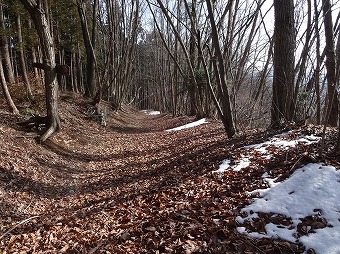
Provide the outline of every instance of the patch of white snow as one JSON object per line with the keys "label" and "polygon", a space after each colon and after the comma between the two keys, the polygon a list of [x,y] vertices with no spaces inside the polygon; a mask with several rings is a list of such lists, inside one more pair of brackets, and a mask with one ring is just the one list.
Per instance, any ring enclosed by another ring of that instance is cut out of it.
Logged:
{"label": "patch of white snow", "polygon": [[244,168],[248,167],[250,165],[250,161],[248,157],[246,157],[242,156],[240,162],[239,160],[238,164],[235,165],[231,168],[235,171],[239,171]]}
{"label": "patch of white snow", "polygon": [[268,141],[259,144],[244,146],[243,148],[247,150],[253,149],[263,154],[267,153],[267,149],[266,148],[270,146],[274,146],[279,148],[282,149],[288,149],[295,146],[299,143],[304,143],[305,145],[309,145],[314,143],[318,143],[321,139],[321,137],[313,136],[315,135],[306,136],[302,136],[298,139],[294,140],[285,140],[280,138],[280,137],[284,137],[287,135],[280,134],[282,135],[277,135]]}
{"label": "patch of white snow", "polygon": [[159,115],[161,112],[160,111],[148,110],[143,110],[141,111],[148,115]]}
{"label": "patch of white snow", "polygon": [[[336,254],[340,253],[340,172],[331,166],[325,166],[316,163],[314,164],[309,164],[295,171],[293,175],[282,183],[274,183],[271,188],[260,191],[261,197],[257,199],[250,205],[242,209],[242,212],[247,212],[248,216],[245,218],[238,217],[237,221],[242,222],[258,216],[258,212],[280,214],[292,219],[293,224],[288,226],[276,225],[270,223],[266,225],[266,234],[255,232],[247,232],[248,236],[257,237],[280,238],[293,242],[298,241],[295,237],[297,230],[297,226],[301,221],[302,218],[319,213],[327,222],[327,227],[316,229],[315,232],[302,236],[298,239],[307,249],[312,248],[318,253],[323,253]],[[246,232],[245,227],[241,227],[237,230],[242,233]]]}
{"label": "patch of white snow", "polygon": [[195,127],[201,125],[208,122],[207,121],[204,117],[203,119],[201,119],[197,121],[181,126],[174,128],[166,130],[167,131],[178,131],[184,129]]}
{"label": "patch of white snow", "polygon": [[219,169],[214,171],[212,172],[214,173],[223,173],[228,170],[228,169],[230,166],[231,161],[227,159],[223,161],[222,164],[219,165]]}

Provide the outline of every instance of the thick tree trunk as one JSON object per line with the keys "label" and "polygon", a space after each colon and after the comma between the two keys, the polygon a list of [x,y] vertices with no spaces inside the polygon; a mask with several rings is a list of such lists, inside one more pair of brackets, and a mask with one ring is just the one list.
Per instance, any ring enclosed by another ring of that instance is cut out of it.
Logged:
{"label": "thick tree trunk", "polygon": [[40,1],[36,2],[37,1],[20,0],[29,12],[37,30],[40,41],[43,57],[45,84],[46,107],[47,109],[47,128],[40,138],[40,142],[44,142],[52,135],[59,130],[61,125],[58,110],[58,84],[56,78],[56,69],[55,54],[54,43],[49,24],[43,4]]}
{"label": "thick tree trunk", "polygon": [[[1,33],[0,34],[0,46],[2,57],[2,62],[3,70],[6,80],[7,81],[11,84],[15,82],[15,80],[10,58],[9,46],[7,37]],[[4,21],[4,16],[2,3],[0,6],[0,26],[3,31],[7,30],[6,29]]]}
{"label": "thick tree trunk", "polygon": [[274,0],[275,21],[274,36],[274,52],[273,61],[274,65],[273,88],[273,94],[271,112],[271,127],[276,128],[282,124],[292,120],[294,112],[294,103],[293,99],[294,87],[294,65],[295,37],[294,14],[294,0]]}
{"label": "thick tree trunk", "polygon": [[326,42],[326,58],[327,80],[328,84],[327,85],[327,96],[328,102],[326,118],[327,124],[334,126],[338,126],[338,117],[339,111],[338,107],[339,105],[337,89],[336,76],[336,67],[335,48],[334,35],[332,17],[331,6],[329,0],[323,0],[323,6],[324,22]]}

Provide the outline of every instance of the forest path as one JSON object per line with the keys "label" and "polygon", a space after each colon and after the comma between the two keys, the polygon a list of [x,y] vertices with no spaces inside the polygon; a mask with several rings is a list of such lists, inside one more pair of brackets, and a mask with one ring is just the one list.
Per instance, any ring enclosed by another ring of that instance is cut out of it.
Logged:
{"label": "forest path", "polygon": [[202,253],[206,250],[210,253],[241,253],[245,250],[253,251],[270,249],[276,251],[296,249],[292,244],[285,243],[285,247],[269,240],[265,242],[250,240],[235,231],[236,225],[234,220],[240,209],[252,201],[247,192],[263,186],[263,167],[292,167],[283,163],[287,158],[287,154],[278,154],[273,162],[261,167],[261,171],[254,167],[240,173],[231,171],[222,175],[212,173],[225,158],[240,158],[239,147],[261,142],[268,137],[266,132],[251,131],[251,135],[241,135],[232,139],[227,139],[221,123],[208,119],[208,123],[193,128],[169,132],[165,130],[194,121],[187,117],[174,118],[166,114],[150,115],[126,106],[119,112],[108,112],[108,119],[106,128],[88,118],[86,107],[82,103],[77,104],[61,101],[62,131],[56,135],[43,145],[37,144],[31,135],[15,128],[16,118],[0,111],[2,121],[0,127],[1,156],[0,167],[0,250],[11,253],[15,251],[32,251],[37,253],[139,253]]}
{"label": "forest path", "polygon": [[[77,109],[65,103],[61,115],[63,122],[63,130],[40,147],[29,136],[14,129],[9,129],[8,137],[12,143],[12,148],[3,147],[4,155],[9,155],[8,158],[3,157],[2,161],[14,167],[23,168],[29,173],[21,177],[30,179],[29,168],[33,167],[36,183],[29,184],[25,188],[35,196],[53,198],[61,198],[69,195],[94,193],[114,187],[121,187],[125,183],[132,182],[135,177],[147,178],[161,166],[165,166],[178,157],[183,157],[188,153],[203,149],[198,145],[203,142],[196,136],[200,134],[193,135],[186,133],[165,132],[165,129],[186,123],[191,120],[185,117],[181,118],[173,118],[165,114],[150,116],[142,112],[127,108],[119,112],[110,112],[107,126],[103,127],[92,121],[83,114],[85,110]],[[13,161],[11,150],[17,151],[17,161]],[[6,138],[3,134],[4,145]],[[18,183],[11,184],[18,187]],[[11,142],[7,142],[9,147]],[[24,185],[25,179],[22,179]]]}
{"label": "forest path", "polygon": [[[139,202],[141,197],[149,199],[164,191],[174,193],[173,199],[181,203],[183,192],[180,191],[182,185],[190,178],[198,176],[215,169],[218,159],[223,160],[225,137],[221,124],[215,121],[197,127],[176,132],[168,132],[164,130],[188,123],[194,119],[186,117],[174,118],[166,114],[152,115],[126,107],[121,112],[109,112],[107,127],[103,127],[92,121],[86,114],[86,108],[81,105],[75,105],[65,102],[61,102],[62,131],[42,145],[38,145],[31,137],[31,133],[24,133],[15,127],[15,118],[2,123],[8,125],[1,126],[1,161],[0,165],[1,201],[1,226],[0,235],[18,223],[28,218],[33,218],[14,231],[20,235],[30,235],[30,239],[20,240],[22,246],[32,245],[32,239],[41,237],[41,227],[48,228],[43,237],[48,237],[55,229],[57,223],[77,225],[86,227],[88,219],[91,215],[95,216],[110,208],[113,213],[122,205],[132,202]],[[61,238],[52,243],[47,239],[44,244],[38,243],[39,248],[60,250],[67,243]],[[10,243],[15,246],[8,233],[1,241],[0,250]],[[88,249],[91,245],[84,240],[80,247]],[[113,215],[112,221],[118,221],[122,219],[120,215]],[[139,224],[147,219],[141,216]],[[99,227],[92,222],[91,227]],[[3,119],[11,116],[4,114]],[[175,194],[179,190],[180,194]],[[134,223],[139,223],[134,219]]]}

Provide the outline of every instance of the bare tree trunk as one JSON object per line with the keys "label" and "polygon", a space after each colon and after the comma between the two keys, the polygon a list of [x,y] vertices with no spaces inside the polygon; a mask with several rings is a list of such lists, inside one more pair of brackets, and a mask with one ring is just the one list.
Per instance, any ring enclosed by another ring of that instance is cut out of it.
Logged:
{"label": "bare tree trunk", "polygon": [[[14,74],[13,71],[10,58],[9,46],[7,37],[1,33],[0,34],[0,47],[2,54],[2,64],[5,77],[7,81],[11,84],[15,82]],[[0,4],[0,26],[3,31],[7,30],[6,29],[4,21],[4,17],[3,8],[2,4]]]}
{"label": "bare tree trunk", "polygon": [[77,45],[76,63],[77,69],[77,74],[76,72],[78,83],[76,85],[78,86],[78,90],[82,93],[86,92],[85,91],[84,81],[83,76],[83,68],[81,58],[81,51],[79,43]]}
{"label": "bare tree trunk", "polygon": [[[340,75],[340,33],[338,33],[337,43],[336,48],[336,57],[337,55],[336,62],[337,60],[336,69],[336,79],[338,83],[337,85],[339,85]],[[339,155],[340,151],[340,124],[339,122],[338,131],[338,137],[337,144],[335,150]]]}
{"label": "bare tree trunk", "polygon": [[77,65],[77,60],[75,49],[76,48],[72,47],[71,58],[71,63],[70,68],[71,68],[70,72],[71,76],[71,87],[73,92],[78,93],[79,93],[78,86],[78,82],[77,71],[79,67]]}
{"label": "bare tree trunk", "polygon": [[[195,69],[197,64],[196,49],[197,48],[196,44],[196,40],[197,20],[196,7],[197,1],[195,0],[191,1],[191,8],[186,0],[184,2],[188,14],[190,18],[190,28],[189,51],[189,56],[190,64],[195,71]],[[199,93],[199,90],[196,79],[196,76],[192,77],[191,78],[189,74],[188,83],[188,90],[191,100],[191,115],[196,115],[198,119],[203,117],[203,102],[202,97]]]}
{"label": "bare tree trunk", "polygon": [[271,113],[271,127],[276,128],[280,126],[281,124],[292,120],[294,112],[294,103],[293,99],[294,87],[294,67],[295,37],[294,14],[294,4],[293,0],[274,0],[275,21],[274,36],[274,54],[273,59],[274,65],[273,88],[273,95]]}
{"label": "bare tree trunk", "polygon": [[246,63],[247,60],[249,60],[249,57],[252,43],[258,29],[257,27],[256,29],[258,17],[260,13],[261,7],[263,3],[260,1],[257,6],[252,22],[252,26],[250,30],[250,33],[242,54],[238,67],[235,80],[236,83],[235,88],[236,93],[240,88],[242,81],[242,75],[244,74],[244,70]]}
{"label": "bare tree trunk", "polygon": [[315,84],[316,100],[316,120],[318,125],[322,124],[321,123],[321,105],[320,84],[320,68],[321,62],[320,47],[320,43],[319,22],[319,12],[317,6],[317,0],[314,0],[314,14],[315,24],[316,44],[316,65],[314,79]]}
{"label": "bare tree trunk", "polygon": [[[173,68],[174,68],[173,76],[173,80],[171,88],[172,94],[173,114],[173,115],[177,115],[178,109],[177,110],[178,104],[178,95],[179,73],[179,69],[176,64]],[[180,17],[181,19],[181,10],[180,5],[181,7],[182,0],[177,0],[177,16],[179,20],[179,22],[177,22],[177,30],[180,31],[181,27],[181,22]],[[178,63],[179,59],[179,55],[178,53],[179,47],[178,38],[176,37],[173,39],[175,40],[174,47],[174,61]]]}
{"label": "bare tree trunk", "polygon": [[[295,112],[295,110],[300,87],[302,85],[303,77],[305,76],[306,72],[306,64],[309,52],[311,47],[310,42],[312,34],[311,32],[312,28],[311,21],[312,23],[312,5],[311,0],[307,0],[308,6],[308,11],[307,16],[308,14],[307,22],[306,26],[307,24],[305,43],[301,54],[300,63],[298,67],[298,71],[296,81],[293,97],[294,109]],[[297,120],[301,120],[305,119],[306,115],[303,115],[303,119],[295,119]]]}
{"label": "bare tree trunk", "polygon": [[88,24],[87,23],[87,18],[85,8],[85,4],[83,0],[78,0],[77,3],[78,11],[81,23],[83,37],[85,46],[86,54],[86,77],[85,96],[90,97],[95,95],[96,78],[95,69],[95,54],[94,49],[96,29],[96,16],[97,4],[97,0],[94,1],[93,6],[93,18],[92,37],[91,37]]}
{"label": "bare tree trunk", "polygon": [[206,1],[211,28],[213,47],[214,47],[216,56],[218,63],[215,64],[215,73],[217,84],[219,85],[222,97],[221,100],[223,115],[222,121],[226,132],[228,137],[231,138],[235,134],[235,130],[232,113],[229,94],[227,84],[226,77],[225,64],[221,50],[219,42],[218,33],[214,17],[212,4],[211,0],[206,0]]}
{"label": "bare tree trunk", "polygon": [[21,20],[19,12],[17,15],[17,31],[19,47],[19,56],[21,71],[24,84],[26,89],[26,93],[28,98],[32,103],[34,99],[33,96],[29,79],[27,74],[27,70],[26,65],[24,52],[23,47],[22,33],[21,28]]}
{"label": "bare tree trunk", "polygon": [[8,89],[7,84],[4,73],[1,58],[0,59],[0,80],[2,87],[3,93],[4,95],[9,108],[10,112],[14,114],[19,114],[19,112],[14,103]]}
{"label": "bare tree trunk", "polygon": [[[182,49],[185,56],[186,64],[187,62],[188,73],[187,77],[184,77],[186,82],[190,82],[196,90],[197,92],[197,83],[195,77],[194,71],[194,67],[191,62],[190,59],[190,54],[187,50],[181,37],[181,36],[177,30],[175,25],[170,16],[166,8],[162,2],[161,0],[157,0],[157,2],[170,25]],[[193,99],[192,95],[195,93],[189,93],[190,99],[190,104],[195,108],[194,110],[197,114],[197,118],[202,118],[203,114],[202,110],[202,105],[198,105],[198,100],[197,102],[195,96]],[[151,9],[149,1],[148,0],[149,8]]]}
{"label": "bare tree trunk", "polygon": [[323,0],[324,25],[325,29],[326,45],[326,58],[327,80],[328,83],[327,88],[327,95],[328,103],[326,116],[326,121],[328,125],[334,126],[338,126],[339,110],[338,108],[339,104],[337,91],[336,76],[336,68],[335,49],[334,34],[332,18],[331,6],[329,0]]}
{"label": "bare tree trunk", "polygon": [[58,84],[56,78],[56,67],[55,54],[54,43],[49,24],[46,14],[46,9],[44,12],[44,7],[41,1],[25,0],[20,0],[28,12],[29,12],[37,30],[40,41],[43,57],[43,61],[45,81],[45,94],[46,98],[47,118],[47,128],[40,138],[40,142],[44,142],[52,135],[59,130],[61,126],[59,114],[58,109]]}
{"label": "bare tree trunk", "polygon": [[208,89],[210,93],[213,100],[215,106],[217,110],[217,112],[221,119],[225,119],[224,113],[221,107],[213,88],[209,71],[206,61],[203,55],[203,50],[202,50],[200,34],[198,32],[197,37],[198,45],[199,57],[203,58],[202,59],[202,63],[207,80]]}

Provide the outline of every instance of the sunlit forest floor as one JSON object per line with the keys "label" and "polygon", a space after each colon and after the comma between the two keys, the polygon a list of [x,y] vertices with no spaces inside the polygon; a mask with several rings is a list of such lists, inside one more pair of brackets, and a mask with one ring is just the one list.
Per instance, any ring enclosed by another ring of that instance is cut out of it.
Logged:
{"label": "sunlit forest floor", "polygon": [[[88,101],[79,96],[67,93],[60,96],[60,108],[62,123],[62,130],[41,146],[36,141],[37,131],[20,129],[15,123],[28,118],[29,111],[23,105],[20,110],[27,115],[14,116],[6,112],[6,105],[1,96],[0,112],[0,252],[5,253],[301,253],[306,250],[302,245],[278,240],[249,238],[237,232],[236,216],[240,215],[240,210],[253,200],[248,192],[261,188],[266,185],[262,177],[263,173],[269,171],[273,174],[285,172],[286,178],[299,165],[317,157],[317,145],[295,147],[284,153],[277,153],[274,158],[261,163],[261,167],[255,168],[250,167],[241,172],[214,173],[225,158],[237,158],[240,147],[262,142],[274,134],[265,130],[253,130],[242,133],[231,139],[226,138],[223,127],[219,121],[208,119],[208,123],[196,127],[175,132],[164,131],[194,121],[189,117],[173,117],[168,114],[148,115],[129,106],[123,106],[121,110],[114,112],[105,104],[107,115],[107,126],[102,126],[89,117]],[[331,131],[327,135],[327,148],[331,149],[336,133]],[[303,127],[299,131],[304,134],[312,130],[320,133],[320,127]],[[338,158],[327,158],[332,163],[338,167]]]}

